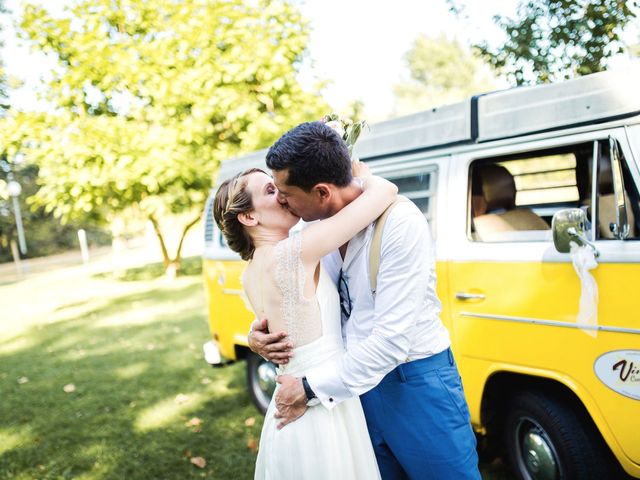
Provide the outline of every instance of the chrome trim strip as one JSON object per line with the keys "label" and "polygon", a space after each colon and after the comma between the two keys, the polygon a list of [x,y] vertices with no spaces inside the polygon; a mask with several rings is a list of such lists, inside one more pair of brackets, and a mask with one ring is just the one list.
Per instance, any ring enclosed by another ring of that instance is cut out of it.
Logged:
{"label": "chrome trim strip", "polygon": [[[599,140],[593,140],[592,163],[592,174],[591,185],[598,185],[599,150]],[[597,199],[598,189],[592,187],[591,206],[591,217],[589,220],[593,226],[596,224],[595,220],[598,219],[598,203]],[[591,228],[591,242],[596,242],[596,232],[597,228]]]}
{"label": "chrome trim strip", "polygon": [[524,323],[551,326],[601,331],[636,334],[640,335],[640,329],[633,329],[627,328],[595,325],[581,325],[572,323],[548,320],[544,320],[524,317],[519,317],[496,315],[491,315],[467,312],[460,312],[460,316],[497,320],[508,321],[520,323]]}
{"label": "chrome trim strip", "polygon": [[242,294],[242,290],[238,289],[231,289],[223,288],[222,291],[223,294],[236,295],[240,295]]}

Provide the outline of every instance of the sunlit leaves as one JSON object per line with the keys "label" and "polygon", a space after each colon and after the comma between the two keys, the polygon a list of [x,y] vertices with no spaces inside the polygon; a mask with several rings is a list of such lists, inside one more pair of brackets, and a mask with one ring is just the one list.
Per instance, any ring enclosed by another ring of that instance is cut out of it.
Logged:
{"label": "sunlit leaves", "polygon": [[518,85],[531,82],[544,83],[605,70],[610,57],[624,50],[620,34],[635,17],[634,8],[638,7],[638,1],[614,0],[570,0],[566,1],[544,0],[529,0],[520,2],[516,19],[497,16],[495,20],[508,36],[504,44],[495,49],[486,42],[477,46],[487,60],[498,70],[509,76],[512,81]]}
{"label": "sunlit leaves", "polygon": [[141,0],[89,0],[72,3],[59,18],[49,14],[44,7],[26,4],[22,26],[24,38],[36,49],[51,54],[59,61],[45,95],[54,106],[54,111],[40,119],[45,128],[38,134],[30,155],[48,174],[35,202],[50,206],[59,216],[70,218],[91,212],[106,219],[108,212],[136,205],[152,214],[175,213],[201,208],[219,161],[243,151],[265,147],[293,124],[316,117],[325,108],[318,95],[304,92],[296,80],[296,70],[307,46],[306,24],[295,7],[284,1],[244,2],[239,0],[225,1],[148,2]]}

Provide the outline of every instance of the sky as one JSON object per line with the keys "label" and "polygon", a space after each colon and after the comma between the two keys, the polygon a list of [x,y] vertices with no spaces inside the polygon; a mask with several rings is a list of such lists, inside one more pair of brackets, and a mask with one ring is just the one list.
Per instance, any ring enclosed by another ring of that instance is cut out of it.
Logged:
{"label": "sky", "polygon": [[458,19],[450,12],[444,0],[308,0],[300,5],[303,12],[310,20],[312,29],[309,50],[313,63],[313,71],[318,77],[331,80],[332,84],[324,96],[332,107],[340,109],[355,100],[363,100],[368,118],[373,121],[386,117],[393,108],[392,86],[406,76],[406,68],[403,63],[403,57],[415,38],[422,34],[434,37],[444,34],[465,44],[485,40],[491,43],[500,41],[502,34],[491,18],[496,14],[515,15],[517,0],[500,0],[466,1],[465,14],[469,19]]}

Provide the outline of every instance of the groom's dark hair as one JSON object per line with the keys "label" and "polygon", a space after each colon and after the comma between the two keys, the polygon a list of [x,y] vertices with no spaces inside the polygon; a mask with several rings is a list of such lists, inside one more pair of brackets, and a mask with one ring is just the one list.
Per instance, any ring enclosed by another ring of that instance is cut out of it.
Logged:
{"label": "groom's dark hair", "polygon": [[287,185],[299,187],[308,193],[317,183],[330,183],[340,187],[346,187],[352,180],[351,161],[347,145],[337,132],[321,121],[303,123],[285,133],[282,137],[273,144],[266,155],[266,163],[269,168],[276,171],[288,169]]}

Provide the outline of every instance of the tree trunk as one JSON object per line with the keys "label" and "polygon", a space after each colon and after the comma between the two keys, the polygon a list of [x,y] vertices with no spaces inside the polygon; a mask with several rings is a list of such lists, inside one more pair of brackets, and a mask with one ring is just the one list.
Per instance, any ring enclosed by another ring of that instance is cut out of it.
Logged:
{"label": "tree trunk", "polygon": [[179,274],[181,267],[181,253],[185,237],[190,229],[200,220],[201,216],[199,214],[195,219],[190,222],[184,227],[176,252],[174,259],[172,263],[176,266],[176,272]]}
{"label": "tree trunk", "polygon": [[149,215],[148,217],[152,224],[156,235],[159,241],[163,257],[163,265],[165,270],[170,266],[171,262],[162,233],[160,229],[159,223],[153,215]]}
{"label": "tree trunk", "polygon": [[181,253],[186,235],[191,228],[199,221],[201,217],[200,215],[185,226],[181,235],[179,243],[173,261],[170,257],[158,221],[153,215],[148,215],[153,227],[156,235],[160,243],[161,249],[163,256],[163,264],[165,271],[165,275],[169,278],[175,278],[180,274],[181,266]]}

